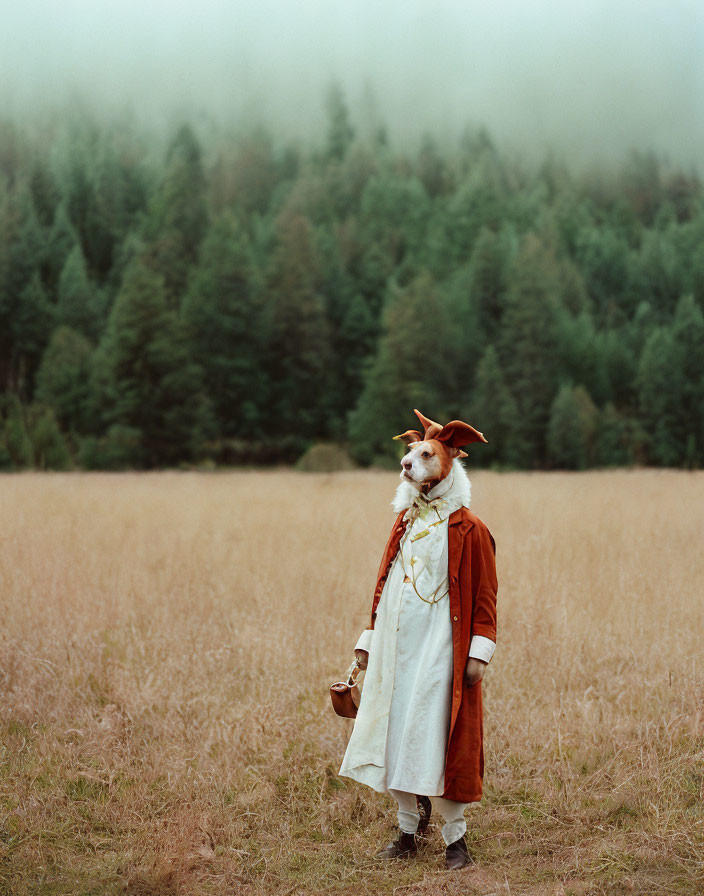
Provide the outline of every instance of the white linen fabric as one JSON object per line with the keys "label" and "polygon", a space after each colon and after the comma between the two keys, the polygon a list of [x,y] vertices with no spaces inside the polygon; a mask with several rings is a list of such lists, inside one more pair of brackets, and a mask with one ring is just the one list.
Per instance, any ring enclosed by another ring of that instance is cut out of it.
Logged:
{"label": "white linen fabric", "polygon": [[[444,766],[451,700],[453,661],[452,634],[448,593],[448,519],[452,512],[470,503],[470,483],[459,460],[455,460],[449,475],[424,497],[405,483],[399,485],[393,507],[399,512],[407,507],[408,526],[390,570],[379,601],[374,629],[364,633],[357,646],[370,652],[359,710],[339,773],[381,791],[392,790],[437,797],[444,792]],[[406,575],[414,581],[403,582]]]}
{"label": "white linen fabric", "polygon": [[372,629],[365,629],[360,636],[354,649],[366,651],[368,653],[370,650],[374,632]]}

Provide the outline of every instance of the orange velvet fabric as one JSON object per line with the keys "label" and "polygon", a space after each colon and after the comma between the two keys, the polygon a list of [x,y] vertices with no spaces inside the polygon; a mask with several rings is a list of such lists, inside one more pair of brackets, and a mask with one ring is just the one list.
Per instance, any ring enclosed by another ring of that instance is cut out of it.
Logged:
{"label": "orange velvet fabric", "polygon": [[[486,525],[465,506],[450,515],[448,526],[449,612],[452,618],[453,640],[453,681],[451,715],[445,764],[445,798],[459,802],[474,802],[481,799],[484,764],[483,747],[483,720],[481,682],[471,687],[466,682],[465,671],[471,639],[474,634],[496,640],[496,598],[498,589],[495,562],[495,543]],[[406,528],[401,512],[395,521],[381,561],[372,603],[371,625],[373,629],[382,590]]]}

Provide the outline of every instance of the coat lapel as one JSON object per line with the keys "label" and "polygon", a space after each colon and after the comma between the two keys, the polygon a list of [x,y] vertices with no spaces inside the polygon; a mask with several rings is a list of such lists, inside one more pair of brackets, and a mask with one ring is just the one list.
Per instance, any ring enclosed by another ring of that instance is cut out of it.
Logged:
{"label": "coat lapel", "polygon": [[450,517],[448,523],[448,575],[451,584],[457,580],[465,535],[473,525],[471,521],[467,519],[463,511],[467,508],[461,507],[458,510],[453,512]]}

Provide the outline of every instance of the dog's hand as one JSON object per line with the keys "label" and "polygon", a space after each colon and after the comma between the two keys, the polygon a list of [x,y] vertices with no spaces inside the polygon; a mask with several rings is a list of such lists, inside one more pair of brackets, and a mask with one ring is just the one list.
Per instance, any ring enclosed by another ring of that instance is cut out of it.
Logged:
{"label": "dog's hand", "polygon": [[355,656],[358,662],[359,667],[363,670],[366,670],[368,662],[368,652],[363,650],[355,650]]}
{"label": "dog's hand", "polygon": [[473,657],[469,657],[467,663],[465,673],[466,680],[469,686],[473,686],[482,680],[487,664],[483,661]]}

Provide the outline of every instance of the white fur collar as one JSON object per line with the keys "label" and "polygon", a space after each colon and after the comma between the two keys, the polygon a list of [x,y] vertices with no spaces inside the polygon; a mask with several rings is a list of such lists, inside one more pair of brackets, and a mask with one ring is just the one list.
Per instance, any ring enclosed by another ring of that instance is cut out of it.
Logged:
{"label": "white fur collar", "polygon": [[[430,500],[441,497],[457,508],[463,506],[469,508],[471,499],[471,485],[465,470],[460,460],[455,457],[450,473],[434,487],[430,491],[426,497]],[[399,513],[409,508],[418,494],[418,489],[409,482],[404,480],[398,486],[392,504],[394,512]]]}

